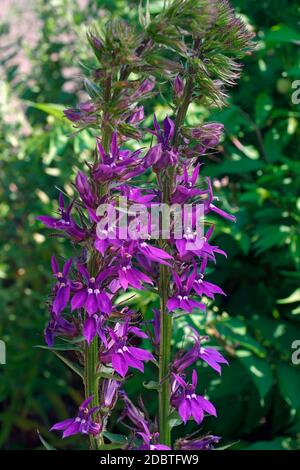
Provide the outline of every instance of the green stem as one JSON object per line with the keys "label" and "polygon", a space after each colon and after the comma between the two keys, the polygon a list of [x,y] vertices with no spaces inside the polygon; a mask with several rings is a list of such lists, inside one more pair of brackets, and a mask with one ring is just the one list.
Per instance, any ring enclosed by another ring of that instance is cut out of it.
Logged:
{"label": "green stem", "polygon": [[[97,368],[99,360],[98,353],[99,355],[99,346],[98,337],[97,334],[89,346],[87,342],[85,343],[84,362],[84,374],[85,396],[87,398],[93,395],[92,406],[99,406],[99,378],[97,375]],[[88,270],[91,276],[95,276],[98,274],[99,266],[99,254],[95,249],[91,247],[89,252],[88,265]],[[112,132],[109,122],[104,119],[104,123],[102,129],[102,145],[107,153],[109,150]],[[90,450],[98,450],[103,443],[103,437],[101,432],[97,438],[90,435]],[[109,77],[106,84],[104,96],[107,103],[109,102],[111,91],[111,80]],[[106,190],[104,185],[99,188],[99,194],[100,196],[104,194]]]}
{"label": "green stem", "polygon": [[171,356],[172,319],[167,310],[166,305],[168,300],[169,284],[170,277],[167,266],[162,265],[160,269],[160,289],[161,305],[160,309],[161,313],[160,328],[160,342],[159,365],[159,381],[160,385],[159,394],[159,418],[160,438],[160,442],[170,447],[171,443],[171,432],[169,422],[170,398],[170,390],[169,367]]}
{"label": "green stem", "polygon": [[[96,370],[97,372],[98,356],[98,339],[97,335],[89,346],[86,341],[85,350],[84,372],[85,394],[86,398],[93,396],[91,406],[99,406],[99,399],[98,380]],[[96,438],[90,435],[90,450],[97,450],[102,441],[102,436]]]}
{"label": "green stem", "polygon": [[[172,317],[168,312],[166,307],[169,296],[171,275],[170,270],[166,265],[160,265],[160,281],[159,285],[160,305],[160,341],[159,364],[159,381],[160,385],[159,392],[159,422],[160,442],[171,447],[171,430],[169,421],[170,401],[170,380],[169,373],[171,357],[172,321]],[[179,130],[184,122],[191,100],[193,89],[193,83],[192,78],[188,78],[185,88],[182,102],[178,109],[175,120],[175,131],[173,141],[174,146],[178,145]],[[173,167],[168,169],[163,181],[162,198],[162,203],[170,204],[174,182],[175,169]],[[160,240],[162,248],[164,241]]]}

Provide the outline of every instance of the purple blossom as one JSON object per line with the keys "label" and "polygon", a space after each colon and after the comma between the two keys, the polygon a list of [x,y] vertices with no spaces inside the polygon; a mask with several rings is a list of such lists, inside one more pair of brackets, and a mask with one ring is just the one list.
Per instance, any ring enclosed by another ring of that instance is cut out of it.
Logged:
{"label": "purple blossom", "polygon": [[54,338],[61,335],[67,337],[73,337],[78,333],[74,325],[59,315],[57,315],[52,311],[50,311],[51,319],[48,323],[45,329],[45,340],[48,346],[48,347],[52,347],[54,343]]}
{"label": "purple blossom", "polygon": [[75,185],[78,192],[82,200],[85,204],[87,207],[91,208],[96,206],[97,204],[97,199],[91,186],[86,175],[83,172],[79,171],[76,177],[75,181]]}
{"label": "purple blossom", "polygon": [[121,248],[119,265],[117,269],[118,275],[118,279],[119,283],[123,290],[127,290],[128,286],[131,286],[137,289],[143,289],[143,283],[151,284],[153,283],[150,277],[145,274],[133,266],[134,243],[131,243],[127,248],[123,247]]}
{"label": "purple blossom", "polygon": [[182,204],[186,203],[189,199],[199,195],[205,194],[207,192],[195,187],[199,175],[200,163],[194,169],[192,174],[190,177],[186,166],[184,168],[184,172],[183,177],[178,177],[179,183],[177,185],[171,201],[173,203]]}
{"label": "purple blossom", "polygon": [[139,123],[144,120],[144,107],[142,106],[140,106],[136,108],[127,120],[127,123],[133,125],[135,125]]}
{"label": "purple blossom", "polygon": [[186,232],[183,234],[183,238],[175,241],[175,244],[178,251],[179,255],[182,260],[189,259],[193,259],[194,255],[201,259],[205,258],[209,259],[215,263],[215,254],[220,254],[227,257],[227,254],[217,246],[212,245],[208,242],[212,236],[214,228],[213,224],[207,231],[204,236],[201,236],[195,232],[191,229],[186,229]]}
{"label": "purple blossom", "polygon": [[53,217],[47,216],[38,216],[37,219],[41,221],[45,225],[49,228],[63,231],[69,235],[73,240],[78,242],[82,240],[86,237],[86,232],[77,225],[75,221],[71,217],[71,213],[73,206],[73,202],[67,207],[65,207],[64,198],[60,192],[59,201],[59,207],[58,211],[60,216],[58,219]]}
{"label": "purple blossom", "polygon": [[167,307],[169,311],[173,311],[179,309],[192,313],[194,308],[199,308],[202,310],[206,309],[206,305],[193,299],[193,295],[191,293],[193,287],[194,279],[193,273],[184,285],[182,281],[178,275],[174,270],[173,274],[173,278],[175,283],[175,294],[169,299],[167,303]]}
{"label": "purple blossom", "polygon": [[143,444],[137,448],[131,445],[130,450],[171,450],[169,447],[159,443],[159,433],[155,432],[151,432],[149,428],[149,418],[139,409],[134,405],[128,397],[125,392],[121,392],[121,396],[124,403],[124,409],[122,413],[122,420],[126,417],[133,423],[135,427],[134,431],[134,435],[142,438]]}
{"label": "purple blossom", "polygon": [[187,368],[198,360],[200,359],[205,362],[218,373],[221,374],[221,368],[220,364],[224,364],[228,365],[228,362],[216,349],[204,346],[200,343],[204,340],[208,338],[206,337],[201,338],[196,330],[192,329],[193,333],[192,337],[194,341],[193,347],[182,355],[181,353],[174,361],[173,364],[173,370],[178,374],[182,374],[185,370]]}
{"label": "purple blossom", "polygon": [[107,155],[99,139],[97,139],[97,147],[100,161],[95,164],[93,171],[93,176],[96,181],[102,181],[100,182],[110,181],[116,179],[124,181],[131,178],[139,174],[144,171],[140,163],[141,163],[137,157],[140,155],[141,151],[137,149],[134,153],[128,150],[120,150],[117,144],[117,133],[114,131],[112,138],[110,149],[110,153]]}
{"label": "purple blossom", "polygon": [[131,99],[136,100],[145,95],[149,93],[154,89],[155,85],[155,79],[152,77],[149,78],[144,80],[139,86],[135,92],[131,95]]}
{"label": "purple blossom", "polygon": [[[204,258],[201,264],[200,270],[200,274],[196,274],[193,286],[194,291],[200,296],[206,295],[209,298],[214,299],[214,294],[226,295],[222,289],[218,286],[212,283],[205,280],[205,271],[207,263],[207,259],[205,258]],[[196,270],[196,268],[194,265],[194,270]]]}
{"label": "purple blossom", "polygon": [[197,380],[197,372],[194,370],[192,374],[192,383],[190,384],[186,383],[184,379],[178,375],[174,374],[173,393],[171,399],[171,403],[178,411],[179,415],[185,424],[192,417],[198,425],[203,421],[205,412],[216,417],[216,410],[212,403],[202,396],[196,394]]}
{"label": "purple blossom", "polygon": [[213,204],[213,202],[216,198],[214,197],[213,192],[212,186],[210,178],[207,178],[208,188],[208,192],[209,196],[207,201],[204,202],[205,208],[205,213],[207,213],[210,211],[215,213],[224,218],[233,222],[234,222],[236,221],[236,217],[220,209]]}
{"label": "purple blossom", "polygon": [[97,115],[96,117],[93,113],[97,111],[95,104],[90,101],[81,104],[76,108],[71,108],[64,110],[64,114],[66,118],[72,122],[76,123],[87,124],[91,124],[97,121]]}
{"label": "purple blossom", "polygon": [[136,347],[130,345],[128,337],[130,333],[141,338],[147,338],[147,335],[138,328],[133,326],[129,326],[129,319],[124,323],[116,325],[115,330],[109,329],[109,332],[111,339],[108,344],[107,350],[103,353],[100,356],[103,363],[111,363],[112,367],[121,377],[125,377],[130,367],[137,369],[144,373],[144,362],[153,361],[154,357],[149,351]]}
{"label": "purple blossom", "polygon": [[71,310],[73,311],[81,308],[85,308],[89,315],[93,315],[100,312],[106,315],[110,315],[112,308],[111,301],[108,295],[103,289],[101,291],[101,282],[105,276],[105,272],[101,272],[95,277],[90,276],[89,272],[82,265],[78,265],[78,269],[82,276],[84,282],[78,284],[76,291],[71,301]]}
{"label": "purple blossom", "polygon": [[177,75],[176,79],[175,79],[173,84],[173,88],[175,95],[176,96],[180,98],[183,96],[184,88],[184,84],[182,78],[181,79],[180,75]]}
{"label": "purple blossom", "polygon": [[118,397],[118,393],[121,383],[122,382],[111,379],[106,379],[102,381],[101,403],[101,408],[107,409],[109,410],[113,409],[117,401]]}
{"label": "purple blossom", "polygon": [[222,136],[223,132],[224,126],[223,124],[217,123],[211,122],[213,123],[207,123],[202,125],[197,128],[190,129],[191,137],[201,141],[201,145],[203,149],[203,152],[207,150],[207,148],[212,148],[218,145]]}
{"label": "purple blossom", "polygon": [[53,425],[50,431],[58,430],[63,432],[62,438],[65,438],[78,433],[91,435],[96,436],[100,433],[101,429],[100,423],[93,421],[92,416],[99,408],[98,406],[89,409],[88,407],[93,399],[93,395],[84,401],[80,406],[77,416],[57,423]]}
{"label": "purple blossom", "polygon": [[146,425],[145,428],[143,432],[137,432],[137,435],[141,437],[143,439],[143,443],[141,447],[140,446],[138,450],[150,450],[152,451],[157,450],[171,450],[171,448],[165,445],[158,442],[159,438],[159,433],[155,433],[151,434],[148,427]]}
{"label": "purple blossom", "polygon": [[53,306],[53,312],[58,316],[61,312],[61,311],[65,309],[68,304],[70,298],[71,288],[71,282],[68,278],[68,274],[72,264],[72,259],[69,259],[64,265],[62,271],[60,271],[59,266],[55,257],[56,256],[52,256],[51,261],[52,270],[55,278],[56,278],[57,282],[54,289],[55,295]]}
{"label": "purple blossom", "polygon": [[107,347],[106,331],[105,322],[105,317],[96,313],[93,314],[86,317],[83,328],[83,334],[89,345],[97,334],[104,345]]}
{"label": "purple blossom", "polygon": [[150,132],[157,137],[158,144],[152,147],[147,153],[144,158],[144,167],[148,168],[152,166],[157,169],[164,168],[168,166],[174,166],[178,161],[179,156],[177,151],[171,144],[172,140],[174,136],[175,129],[175,125],[173,121],[168,117],[165,118],[163,122],[163,129],[161,129],[157,121],[156,116],[154,116],[154,131],[150,130]]}
{"label": "purple blossom", "polygon": [[214,445],[219,443],[221,437],[212,435],[206,435],[204,436],[192,439],[182,438],[184,439],[179,439],[175,444],[175,449],[183,451],[186,450],[212,450],[214,449]]}

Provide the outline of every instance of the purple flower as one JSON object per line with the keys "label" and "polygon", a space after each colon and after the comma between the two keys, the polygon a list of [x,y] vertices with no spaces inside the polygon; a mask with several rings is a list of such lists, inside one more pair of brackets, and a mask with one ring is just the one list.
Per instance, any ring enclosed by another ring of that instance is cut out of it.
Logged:
{"label": "purple flower", "polygon": [[86,235],[85,231],[81,229],[71,217],[71,211],[73,207],[73,202],[66,208],[65,207],[64,200],[62,195],[60,192],[59,199],[59,207],[58,211],[59,211],[60,218],[58,219],[48,216],[39,216],[36,218],[49,228],[60,230],[65,232],[73,239],[78,242],[84,239]]}
{"label": "purple flower", "polygon": [[158,144],[153,147],[148,151],[143,160],[145,169],[152,166],[156,169],[160,169],[164,168],[168,166],[174,166],[178,161],[179,156],[177,150],[172,147],[171,143],[174,136],[175,129],[175,125],[173,121],[167,116],[163,122],[163,129],[161,129],[156,119],[156,116],[154,116],[154,131],[150,130],[151,133],[157,137]]}
{"label": "purple flower", "polygon": [[221,368],[220,364],[224,364],[228,365],[228,361],[216,350],[212,348],[201,345],[201,341],[208,338],[206,337],[201,338],[197,331],[192,328],[193,334],[194,346],[188,351],[182,355],[179,356],[173,363],[173,370],[178,374],[184,373],[185,369],[200,359],[207,363],[211,367],[218,373],[221,374]]}
{"label": "purple flower", "polygon": [[127,290],[129,285],[137,289],[143,289],[143,282],[148,284],[152,284],[150,277],[140,271],[133,266],[134,243],[131,243],[127,248],[123,247],[121,248],[119,265],[117,270],[118,274],[118,279],[119,283],[123,290]]}
{"label": "purple flower", "polygon": [[88,316],[87,317],[84,323],[83,330],[83,334],[89,345],[97,334],[104,345],[107,347],[106,331],[105,324],[105,317],[96,313],[93,314]]}
{"label": "purple flower", "polygon": [[194,279],[194,275],[192,274],[184,286],[183,282],[175,271],[173,273],[173,278],[175,283],[176,291],[174,295],[169,299],[167,303],[167,307],[169,311],[173,311],[179,309],[192,313],[194,308],[199,308],[202,310],[206,309],[206,305],[193,299],[191,292],[193,287]]}
{"label": "purple flower", "polygon": [[150,451],[159,450],[171,450],[171,448],[165,445],[158,442],[159,438],[159,433],[155,433],[151,434],[149,429],[146,425],[145,428],[143,432],[137,432],[138,436],[142,437],[143,441],[143,442],[142,446],[137,450],[152,450]]}
{"label": "purple flower", "polygon": [[89,315],[92,315],[100,312],[108,316],[111,312],[112,307],[110,297],[104,292],[106,291],[100,289],[101,282],[105,276],[105,272],[101,272],[95,277],[91,277],[87,270],[81,265],[78,265],[78,269],[84,279],[84,283],[80,283],[71,301],[71,310],[73,311],[81,308],[85,308]]}
{"label": "purple flower", "polygon": [[124,408],[122,412],[121,419],[122,420],[124,420],[127,416],[134,425],[137,431],[144,431],[144,429],[148,427],[147,424],[147,419],[145,415],[140,409],[135,406],[124,391],[120,391],[120,396],[124,403]]}
{"label": "purple flower", "polygon": [[54,337],[60,335],[68,337],[73,337],[76,335],[77,331],[74,325],[59,315],[57,315],[52,311],[50,311],[51,317],[52,317],[45,329],[45,340],[48,346],[48,347],[52,347],[54,343]]}
{"label": "purple flower", "polygon": [[142,96],[147,94],[151,92],[155,86],[155,80],[152,76],[151,78],[147,79],[144,80],[139,86],[135,92],[131,95],[131,99],[136,100],[140,98]]}
{"label": "purple flower", "polygon": [[102,389],[101,396],[101,409],[106,408],[104,409],[112,410],[114,407],[117,401],[118,397],[118,393],[121,383],[122,382],[111,379],[106,379],[102,381],[101,385]]}
{"label": "purple flower", "polygon": [[184,84],[182,79],[179,74],[177,76],[173,84],[173,89],[176,96],[180,98],[183,96],[184,86]]}
{"label": "purple flower", "polygon": [[172,203],[182,204],[186,202],[191,198],[195,196],[204,194],[208,191],[199,190],[201,189],[195,187],[199,175],[200,163],[194,169],[192,174],[193,175],[189,176],[186,165],[184,168],[184,172],[183,177],[179,177],[181,181],[177,184],[176,189],[172,197]]}
{"label": "purple flower", "polygon": [[60,271],[59,266],[56,260],[55,256],[52,256],[51,261],[52,270],[57,281],[54,289],[55,295],[53,306],[53,312],[58,316],[61,312],[61,311],[65,309],[68,304],[70,296],[71,288],[71,282],[67,277],[72,264],[72,259],[69,259],[64,265],[62,271]]}
{"label": "purple flower", "polygon": [[[222,289],[218,286],[205,280],[205,279],[204,275],[207,263],[207,259],[205,258],[204,258],[201,265],[200,269],[200,273],[196,275],[193,286],[194,291],[200,296],[204,295],[208,297],[209,298],[214,299],[214,294],[226,295]],[[194,265],[194,269],[196,270],[196,268]]]}
{"label": "purple flower", "polygon": [[64,431],[62,437],[65,438],[78,433],[91,435],[96,436],[100,433],[101,429],[100,423],[93,421],[92,416],[100,407],[94,407],[89,410],[88,406],[94,398],[92,396],[88,398],[80,405],[78,413],[76,417],[72,418],[57,423],[49,430],[51,431],[55,430]]}
{"label": "purple flower", "polygon": [[206,435],[204,436],[192,439],[182,438],[184,439],[179,439],[175,444],[175,449],[178,450],[184,451],[185,450],[212,450],[214,449],[214,445],[219,443],[221,437],[217,436],[210,435]]}
{"label": "purple flower", "polygon": [[96,163],[92,173],[95,180],[104,182],[116,179],[124,181],[143,172],[144,171],[137,157],[138,157],[141,152],[139,149],[134,152],[127,150],[120,150],[117,144],[117,133],[114,131],[112,138],[110,149],[110,153],[107,155],[99,139],[97,139],[97,147],[100,161]]}
{"label": "purple flower", "polygon": [[76,177],[75,184],[77,190],[82,200],[85,204],[87,207],[91,208],[96,206],[97,204],[97,200],[86,175],[83,172],[79,171]]}
{"label": "purple flower", "polygon": [[212,403],[203,397],[195,393],[197,385],[197,372],[194,370],[192,374],[192,384],[187,384],[183,378],[175,374],[174,373],[173,393],[171,399],[171,403],[178,411],[179,415],[185,424],[192,417],[198,425],[203,421],[205,412],[216,417],[216,410]]}
{"label": "purple flower", "polygon": [[144,241],[137,243],[137,249],[139,253],[140,253],[150,260],[158,263],[161,264],[170,265],[164,260],[170,260],[174,258],[168,253],[162,249],[153,246],[148,244]]}
{"label": "purple flower", "polygon": [[133,125],[140,123],[143,119],[144,121],[144,107],[142,106],[140,106],[136,108],[127,120],[127,123]]}
{"label": "purple flower", "polygon": [[236,217],[220,209],[213,204],[213,202],[216,198],[214,197],[213,192],[211,181],[212,180],[208,177],[207,176],[208,189],[209,193],[209,197],[207,201],[204,201],[205,209],[205,213],[212,212],[213,212],[224,218],[233,222],[237,221],[236,220]]}
{"label": "purple flower", "polygon": [[137,327],[129,326],[129,318],[124,324],[118,324],[114,330],[110,329],[109,332],[111,339],[108,345],[107,351],[99,355],[103,363],[111,363],[112,367],[121,377],[125,377],[130,367],[137,369],[144,373],[144,362],[153,361],[154,359],[153,355],[148,351],[140,348],[131,346],[128,339],[130,333],[141,338],[147,338],[147,335],[138,328]]}
{"label": "purple flower", "polygon": [[195,255],[200,258],[207,258],[215,262],[215,254],[221,254],[227,257],[226,253],[217,246],[210,245],[209,241],[212,235],[214,228],[213,224],[206,232],[205,236],[200,236],[195,231],[194,233],[191,229],[187,229],[182,238],[175,241],[175,244],[181,259],[191,258]]}
{"label": "purple flower", "polygon": [[170,450],[170,448],[164,445],[159,443],[159,433],[156,432],[152,433],[150,431],[149,418],[139,409],[134,405],[128,397],[125,392],[121,392],[120,395],[124,402],[124,408],[121,419],[128,417],[135,427],[134,432],[135,436],[142,438],[143,444],[136,449],[136,446],[130,447],[131,450]]}
{"label": "purple flower", "polygon": [[203,146],[203,151],[207,151],[207,148],[212,148],[218,145],[222,136],[223,132],[224,126],[223,124],[217,123],[211,122],[213,123],[207,123],[197,128],[194,128],[189,130],[192,137],[193,138],[201,141],[201,145]]}
{"label": "purple flower", "polygon": [[96,106],[90,100],[89,102],[83,103],[78,106],[78,108],[71,108],[64,110],[64,114],[66,118],[72,122],[76,123],[87,124],[91,124],[97,121],[97,116],[93,115],[97,110]]}

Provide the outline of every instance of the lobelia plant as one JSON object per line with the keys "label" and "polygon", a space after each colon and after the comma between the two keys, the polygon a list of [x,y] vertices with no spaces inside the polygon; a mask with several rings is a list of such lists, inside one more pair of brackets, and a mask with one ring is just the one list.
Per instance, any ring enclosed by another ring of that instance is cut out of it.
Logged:
{"label": "lobelia plant", "polygon": [[[87,36],[97,61],[95,67],[87,67],[89,76],[83,81],[90,99],[75,109],[66,109],[65,115],[79,131],[88,128],[95,136],[95,148],[92,161],[86,162],[88,172],[79,171],[75,180],[76,197],[67,203],[65,196],[60,192],[58,217],[40,216],[39,220],[69,239],[76,249],[76,255],[60,265],[53,255],[52,266],[55,283],[49,302],[50,320],[45,331],[46,343],[51,350],[57,337],[67,346],[68,353],[55,353],[83,379],[85,398],[76,416],[54,425],[51,430],[63,431],[63,438],[78,433],[89,435],[91,449],[105,449],[107,440],[114,440],[109,433],[109,418],[119,399],[123,404],[122,420],[130,422],[128,438],[119,447],[135,450],[192,449],[209,450],[221,439],[215,435],[185,436],[174,443],[171,438],[171,415],[186,424],[192,418],[200,426],[206,414],[216,416],[215,406],[199,392],[196,369],[190,370],[198,360],[204,361],[218,373],[227,361],[217,350],[206,346],[208,337],[191,330],[192,345],[189,350],[172,354],[172,325],[178,316],[192,313],[196,309],[200,315],[205,315],[206,299],[214,299],[215,294],[225,295],[221,288],[206,279],[207,263],[215,263],[217,254],[227,255],[211,242],[214,226],[207,216],[216,214],[233,222],[236,218],[216,206],[210,178],[199,178],[202,161],[221,140],[223,125],[216,123],[202,123],[192,129],[185,121],[190,103],[221,107],[226,104],[226,87],[234,85],[240,74],[241,66],[235,61],[253,50],[252,36],[226,0],[166,0],[161,12],[155,16],[150,15],[149,4],[139,10],[141,29],[136,30],[122,20],[109,21],[102,30],[90,29]],[[152,420],[142,400],[137,408],[123,390],[125,381],[136,370],[143,372],[148,361],[158,367],[158,378],[153,377],[158,395],[158,417]],[[156,293],[160,299],[160,309],[155,309],[150,322],[121,302],[120,293],[129,289],[133,293],[142,290]],[[157,88],[168,101],[173,113],[159,124],[154,114],[153,129],[142,129],[144,114],[143,102],[156,96]],[[132,150],[133,141],[139,142],[147,132],[153,135],[153,141],[149,149]],[[125,199],[132,204],[127,212],[119,203]],[[165,210],[176,207],[172,219]],[[184,210],[186,206],[190,208],[188,222]],[[201,230],[197,207],[201,207]],[[162,211],[154,221],[155,210]],[[74,359],[69,357],[74,346]],[[168,221],[169,236],[165,229]]]}

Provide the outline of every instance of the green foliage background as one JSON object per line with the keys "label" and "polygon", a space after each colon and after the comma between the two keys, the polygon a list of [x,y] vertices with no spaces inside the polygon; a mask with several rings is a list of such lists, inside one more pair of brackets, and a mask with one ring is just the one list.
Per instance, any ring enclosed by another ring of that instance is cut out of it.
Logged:
{"label": "green foliage background", "polygon": [[[218,224],[217,243],[229,253],[228,261],[220,260],[212,279],[223,286],[229,297],[217,301],[209,311],[206,327],[216,343],[221,345],[231,363],[220,378],[201,365],[202,385],[219,410],[219,420],[207,419],[203,430],[223,436],[222,445],[234,443],[234,449],[300,449],[300,367],[292,364],[292,343],[300,338],[300,263],[299,220],[300,198],[299,127],[300,105],[292,105],[292,81],[299,79],[300,53],[300,34],[297,23],[299,8],[297,0],[236,0],[232,3],[257,33],[257,52],[247,59],[240,84],[231,94],[231,105],[225,111],[213,113],[195,106],[191,107],[188,118],[190,123],[205,119],[222,121],[226,129],[226,137],[203,172],[215,176],[223,208],[231,209],[239,218],[236,226]],[[47,232],[35,219],[36,215],[52,213],[56,208],[57,186],[72,195],[71,179],[93,149],[93,138],[85,131],[70,139],[72,128],[62,118],[61,110],[76,103],[82,88],[80,65],[90,54],[84,35],[84,26],[96,18],[103,22],[110,14],[121,15],[132,22],[137,22],[137,1],[119,0],[89,0],[83,10],[75,0],[35,0],[34,7],[39,23],[31,25],[37,29],[37,43],[30,47],[22,36],[1,46],[0,153],[0,318],[0,338],[6,342],[7,365],[0,365],[0,449],[35,449],[41,447],[36,430],[57,447],[61,445],[57,437],[47,432],[51,423],[67,417],[81,400],[80,383],[51,353],[33,346],[43,343],[42,332],[47,319],[44,302],[51,286],[50,257],[52,253],[66,255],[70,248],[62,239],[49,237]],[[133,400],[140,394],[142,383],[150,380],[153,370],[148,369],[144,376],[137,374],[127,384]],[[188,323],[203,328],[196,314],[177,324],[173,347],[180,347],[182,334]],[[30,59],[31,70],[23,74],[14,58],[20,50]],[[147,313],[150,298],[141,293],[134,306]],[[155,106],[159,118],[169,111],[162,99]],[[11,24],[2,22],[0,26],[1,41],[7,38]],[[154,415],[156,400],[146,400],[155,393],[145,389],[146,401]],[[65,444],[72,449],[82,446],[80,439],[72,438]],[[161,7],[162,0],[150,0],[153,13]],[[115,418],[114,432],[123,432]],[[179,436],[183,429],[175,428],[174,433]]]}

